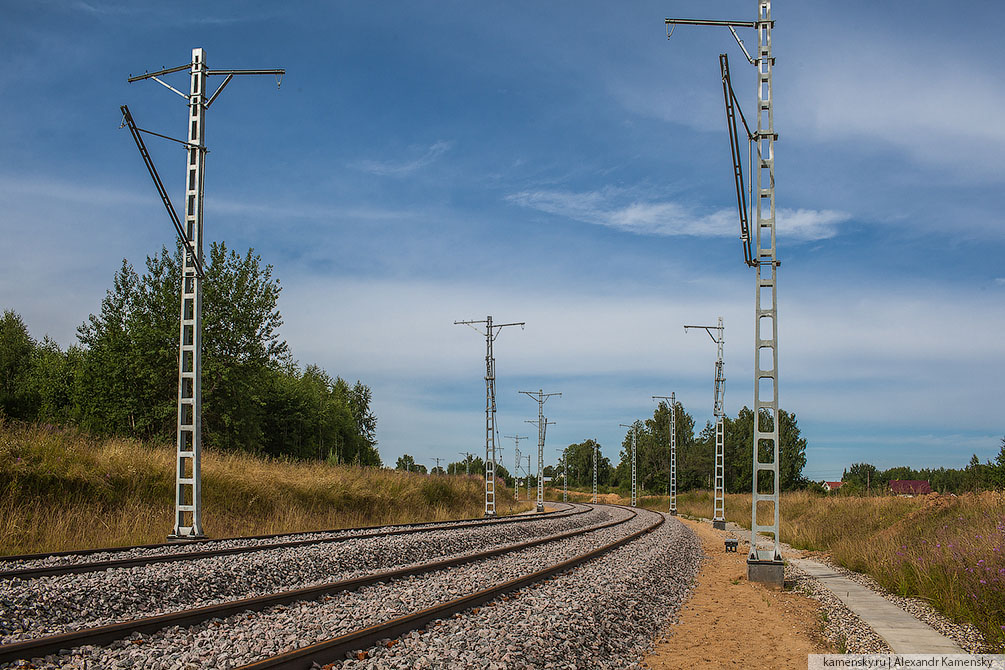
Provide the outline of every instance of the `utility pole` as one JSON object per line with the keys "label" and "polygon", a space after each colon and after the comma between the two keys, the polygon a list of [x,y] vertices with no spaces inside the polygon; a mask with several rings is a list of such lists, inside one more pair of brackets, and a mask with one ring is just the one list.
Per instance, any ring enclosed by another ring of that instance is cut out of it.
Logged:
{"label": "utility pole", "polygon": [[719,317],[717,326],[704,326],[684,325],[685,333],[690,328],[704,329],[717,346],[717,357],[715,367],[713,412],[716,422],[714,477],[714,497],[713,526],[718,529],[725,530],[724,507],[724,390],[723,361],[724,333],[723,318]]}
{"label": "utility pole", "polygon": [[[504,436],[508,439],[514,439],[515,443],[515,459],[514,480],[518,476],[521,465],[521,456],[519,448],[519,442],[523,439],[528,439],[526,436],[512,435],[510,436]],[[515,500],[519,500],[519,485],[515,480],[514,487]]]}
{"label": "utility pole", "polygon": [[436,468],[435,472],[437,475],[440,474],[440,467],[439,462],[444,459],[436,457],[434,459],[436,462]]}
{"label": "utility pole", "polygon": [[631,455],[632,474],[631,501],[631,506],[637,506],[637,488],[636,465],[636,449],[637,423],[633,423],[632,425],[622,424],[618,424],[622,427],[632,428]]}
{"label": "utility pole", "polygon": [[537,423],[539,435],[538,456],[538,481],[537,512],[544,512],[544,485],[543,480],[544,458],[544,449],[546,428],[549,423],[554,425],[554,422],[547,421],[543,414],[543,408],[544,404],[550,397],[555,396],[561,397],[562,393],[549,393],[545,394],[542,389],[537,392],[520,391],[519,393],[524,394],[538,402],[539,406],[539,416],[537,421],[526,421],[529,423]]}
{"label": "utility pole", "polygon": [[472,454],[468,452],[457,452],[465,457],[464,461],[465,465],[465,474],[470,476],[470,466],[472,459]]}
{"label": "utility pole", "polygon": [[[485,517],[496,517],[495,494],[495,476],[497,432],[495,420],[496,409],[495,396],[495,361],[493,353],[493,344],[503,327],[520,325],[521,329],[525,326],[525,322],[518,322],[502,324],[493,324],[492,317],[487,315],[486,320],[454,321],[454,325],[467,325],[486,337],[486,373],[485,377],[486,387],[486,434],[485,487]],[[484,333],[474,326],[483,323],[487,325]]]}
{"label": "utility pole", "polygon": [[564,486],[563,491],[563,502],[568,502],[568,476],[567,451],[566,449],[559,450],[562,455],[563,483]]}
{"label": "utility pole", "polygon": [[525,471],[527,486],[527,501],[531,500],[531,482],[530,478],[531,456],[526,454],[527,463]]}
{"label": "utility pole", "polygon": [[593,475],[592,502],[597,505],[598,499],[597,475],[598,465],[598,454],[599,446],[595,441],[593,452]]}
{"label": "utility pole", "polygon": [[673,391],[670,397],[653,395],[652,399],[661,399],[669,402],[669,465],[670,469],[669,474],[668,490],[669,506],[668,513],[673,516],[677,515],[676,497],[677,489],[676,444],[676,409],[675,394]]}
{"label": "utility pole", "polygon": [[[757,131],[751,132],[740,110],[748,138],[748,186],[751,214],[756,211],[756,248],[752,251],[747,204],[743,199],[743,177],[736,132],[734,108],[738,108],[732,88],[726,54],[720,54],[720,74],[723,84],[743,247],[747,265],[755,268],[755,346],[754,413],[751,542],[748,558],[748,580],[782,585],[784,568],[780,552],[778,370],[777,267],[775,177],[774,143],[778,138],[773,123],[773,71],[775,64],[772,44],[773,20],[770,0],[758,0],[756,21],[717,21],[669,18],[665,19],[668,40],[677,24],[684,24],[728,27],[748,60],[757,69]],[[755,29],[758,42],[756,57],[750,56],[734,29],[743,27]],[[760,549],[758,539],[760,534],[771,536],[772,548]],[[773,523],[761,525],[758,521],[760,509],[771,514]],[[751,178],[753,171],[757,173],[755,193]],[[757,154],[756,171],[753,162],[754,146]],[[761,494],[761,484],[771,492]]]}
{"label": "utility pole", "polygon": [[[205,140],[205,113],[233,78],[240,75],[276,75],[278,84],[286,70],[212,70],[207,67],[205,49],[194,48],[191,63],[126,78],[129,83],[152,79],[185,99],[188,109],[186,116],[187,140],[183,141],[137,128],[127,107],[122,105],[123,124],[128,126],[184,247],[180,304],[180,326],[178,368],[178,402],[176,428],[176,472],[174,525],[170,540],[189,540],[205,538],[202,517],[201,462],[202,380],[202,309],[204,269],[203,261],[205,158],[207,151]],[[177,142],[186,147],[186,189],[184,226],[173,207],[139,133],[147,133]],[[188,70],[190,77],[189,94],[183,93],[159,78],[169,74]],[[221,75],[226,77],[213,94],[207,98],[208,77]]]}

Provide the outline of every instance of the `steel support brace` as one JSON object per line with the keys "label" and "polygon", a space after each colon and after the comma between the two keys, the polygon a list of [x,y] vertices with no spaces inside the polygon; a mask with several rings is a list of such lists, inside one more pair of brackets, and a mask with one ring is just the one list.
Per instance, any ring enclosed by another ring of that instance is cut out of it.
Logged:
{"label": "steel support brace", "polygon": [[205,93],[207,74],[205,50],[196,47],[192,54],[188,119],[188,141],[191,146],[187,149],[185,216],[185,234],[196,257],[187,249],[183,255],[181,298],[176,458],[176,496],[174,529],[170,539],[196,539],[205,537],[202,524],[201,465],[202,363],[202,279],[197,268],[203,255],[203,216],[205,148]]}
{"label": "steel support brace", "polygon": [[[781,564],[779,540],[779,433],[777,364],[776,227],[774,138],[772,74],[774,63],[771,38],[773,25],[770,0],[758,0],[757,35],[757,128],[756,205],[755,364],[752,511],[751,525],[752,535],[748,567],[748,575],[763,572],[763,563]],[[759,535],[768,536],[772,546],[768,548],[760,546]],[[770,523],[763,524],[758,521],[768,516]]]}

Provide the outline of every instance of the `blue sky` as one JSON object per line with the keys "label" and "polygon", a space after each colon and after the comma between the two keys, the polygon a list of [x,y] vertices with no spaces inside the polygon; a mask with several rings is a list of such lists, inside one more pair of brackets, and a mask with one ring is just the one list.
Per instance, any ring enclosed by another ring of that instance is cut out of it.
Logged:
{"label": "blue sky", "polygon": [[[754,106],[754,73],[725,29],[682,27],[667,42],[665,16],[753,19],[755,1],[671,2],[211,3],[202,15],[166,7],[98,1],[6,3],[2,25],[0,211],[6,261],[0,267],[0,303],[21,312],[37,338],[47,333],[66,346],[103,296],[122,257],[136,264],[172,240],[172,230],[117,112],[125,102],[141,126],[176,136],[184,135],[184,101],[152,81],[126,84],[127,75],[187,63],[193,47],[205,47],[210,68],[287,68],[281,90],[270,77],[236,79],[208,113],[206,235],[238,249],[255,248],[283,280],[283,332],[298,359],[373,387],[381,454],[389,464],[406,451],[422,462],[483,449],[484,341],[454,319],[527,321],[526,330],[506,329],[496,343],[500,432],[533,435],[536,406],[518,390],[562,391],[548,403],[548,452],[592,436],[615,458],[625,423],[652,413],[651,395],[676,392],[701,427],[711,417],[714,346],[703,333],[683,333],[683,323],[726,321],[726,412],[752,403],[753,273],[741,263],[717,56],[729,53],[735,89],[745,111]],[[985,460],[998,453],[1005,388],[1005,253],[1003,24],[1005,5],[943,2],[774,2],[777,193],[779,224],[780,405],[796,414],[808,443],[808,476],[836,479],[849,463],[963,466],[973,452]],[[176,201],[183,185],[182,153],[166,143],[149,141],[154,158]],[[512,441],[504,439],[503,463],[512,466]]]}

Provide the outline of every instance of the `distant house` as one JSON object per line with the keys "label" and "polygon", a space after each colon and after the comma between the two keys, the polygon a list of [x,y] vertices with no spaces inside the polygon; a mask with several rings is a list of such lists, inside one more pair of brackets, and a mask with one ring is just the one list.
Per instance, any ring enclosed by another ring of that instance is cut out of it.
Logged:
{"label": "distant house", "polygon": [[891,491],[895,494],[900,495],[917,495],[930,494],[933,492],[928,481],[924,480],[892,480],[889,482]]}
{"label": "distant house", "polygon": [[845,482],[841,481],[832,482],[826,481],[822,484],[827,492],[831,492],[835,491],[845,484]]}

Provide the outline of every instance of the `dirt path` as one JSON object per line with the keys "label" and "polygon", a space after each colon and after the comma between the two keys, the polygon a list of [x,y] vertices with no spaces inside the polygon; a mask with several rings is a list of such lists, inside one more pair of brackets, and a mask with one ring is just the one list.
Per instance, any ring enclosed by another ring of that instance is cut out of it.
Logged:
{"label": "dirt path", "polygon": [[672,627],[669,637],[657,643],[655,650],[645,660],[646,665],[656,670],[756,667],[779,669],[806,669],[808,653],[837,653],[820,634],[821,622],[818,603],[799,594],[771,589],[746,581],[746,556],[742,542],[738,553],[725,553],[723,541],[727,533],[715,530],[705,523],[681,520],[696,532],[709,559],[703,564],[695,590],[681,612],[679,623]]}

